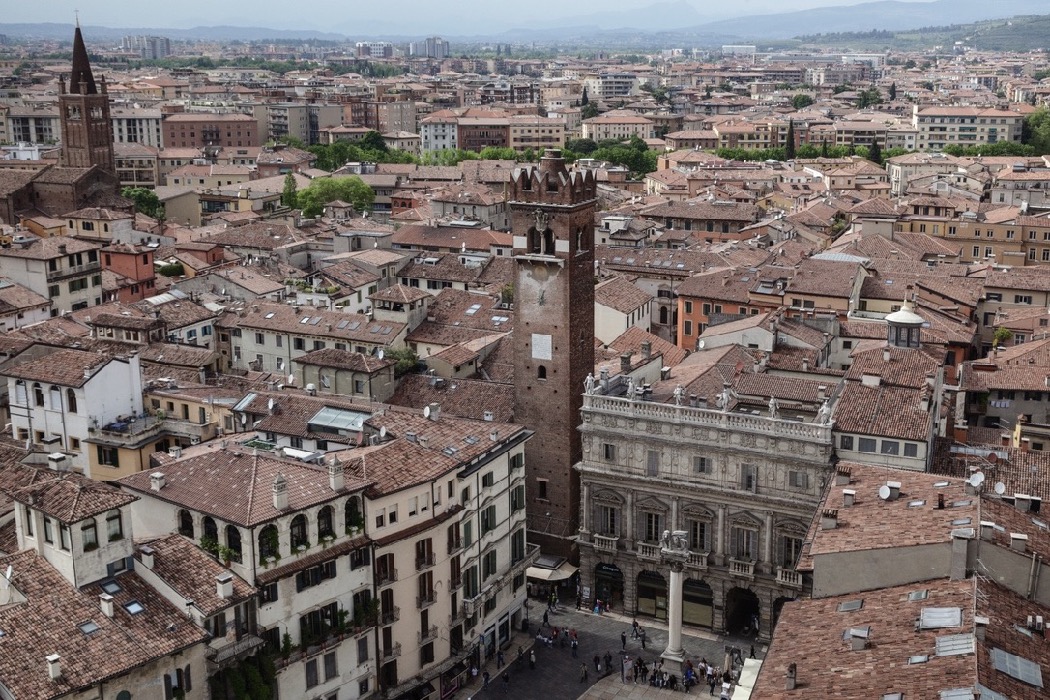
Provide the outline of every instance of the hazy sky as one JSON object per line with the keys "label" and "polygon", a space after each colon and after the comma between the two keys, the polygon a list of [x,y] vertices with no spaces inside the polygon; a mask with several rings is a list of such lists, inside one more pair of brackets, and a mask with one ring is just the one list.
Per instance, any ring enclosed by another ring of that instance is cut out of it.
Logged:
{"label": "hazy sky", "polygon": [[341,0],[179,0],[173,2],[159,2],[155,0],[38,0],[34,2],[12,2],[0,17],[1,22],[71,22],[78,7],[82,24],[116,27],[161,27],[184,28],[213,25],[258,26],[287,29],[310,29],[352,34],[355,27],[374,27],[388,33],[418,34],[422,27],[433,27],[433,31],[449,34],[495,33],[514,27],[539,27],[560,21],[604,13],[636,10],[653,4],[674,3],[691,6],[701,17],[712,21],[737,16],[801,10],[814,7],[857,4],[858,0],[738,0],[728,3],[710,0],[531,0],[527,2],[509,2],[505,0],[455,0],[449,3],[430,0],[402,0],[390,3]]}

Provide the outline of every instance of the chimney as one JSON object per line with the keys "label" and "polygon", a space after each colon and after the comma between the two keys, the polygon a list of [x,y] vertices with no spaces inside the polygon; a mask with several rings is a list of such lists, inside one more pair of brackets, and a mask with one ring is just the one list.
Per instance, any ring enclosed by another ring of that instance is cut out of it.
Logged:
{"label": "chimney", "polygon": [[887,481],[886,485],[890,490],[890,494],[888,500],[893,501],[897,500],[900,494],[901,482],[895,481]]}
{"label": "chimney", "polygon": [[823,509],[821,516],[821,529],[826,530],[835,529],[837,526],[837,509]]}
{"label": "chimney", "polygon": [[808,372],[809,368],[809,363],[808,358],[803,358],[802,363],[802,371],[804,372]]}
{"label": "chimney", "polygon": [[839,466],[836,471],[836,479],[835,484],[839,486],[848,485],[851,479],[851,467],[843,467]]}
{"label": "chimney", "polygon": [[57,681],[62,677],[61,658],[59,654],[51,654],[46,657],[49,678],[53,681]]}
{"label": "chimney", "polygon": [[1020,443],[1020,448],[1022,452],[1026,452],[1030,451],[1031,439],[1026,437],[1022,437]]}
{"label": "chimney", "polygon": [[163,489],[166,484],[164,473],[158,471],[150,474],[150,486],[152,491],[159,491]]}
{"label": "chimney", "polygon": [[428,404],[429,412],[429,419],[433,421],[438,421],[440,414],[440,407],[439,403],[436,402]]}
{"label": "chimney", "polygon": [[273,505],[276,510],[283,511],[288,508],[288,497],[286,481],[282,473],[278,473],[275,478],[272,486],[273,500]]}
{"label": "chimney", "polygon": [[337,492],[344,489],[345,483],[344,470],[339,460],[333,457],[328,466],[328,476],[330,489]]}
{"label": "chimney", "polygon": [[797,678],[797,663],[790,663],[787,669],[786,678],[786,690],[793,690],[796,688]]}
{"label": "chimney", "polygon": [[602,367],[600,370],[599,377],[603,387],[604,389],[609,378],[609,371],[607,367]]}
{"label": "chimney", "polygon": [[1028,539],[1028,535],[1023,533],[1010,533],[1010,546],[1013,550],[1024,553],[1026,550]]}
{"label": "chimney", "polygon": [[956,442],[963,443],[968,443],[968,426],[967,421],[964,420],[954,425],[953,434],[953,438]]}
{"label": "chimney", "polygon": [[826,397],[827,387],[824,385],[819,385],[817,391],[817,396],[818,402],[823,402]]}
{"label": "chimney", "polygon": [[854,505],[856,492],[854,489],[844,489],[842,493],[843,495],[843,507],[849,507]]}
{"label": "chimney", "polygon": [[651,341],[643,341],[641,344],[641,353],[643,360],[649,361],[651,357]]}
{"label": "chimney", "polygon": [[884,347],[883,350],[882,356],[883,358],[883,362],[889,362],[890,360],[890,351],[888,347]]}
{"label": "chimney", "polygon": [[484,411],[483,416],[484,421],[489,422],[494,421],[494,413],[491,411]]}
{"label": "chimney", "polygon": [[143,566],[148,569],[153,569],[154,563],[155,550],[149,546],[144,546],[139,550],[140,554],[140,559]]}
{"label": "chimney", "polygon": [[232,598],[233,594],[233,582],[234,578],[232,573],[228,571],[224,571],[224,572],[216,576],[216,591],[219,598],[224,599]]}
{"label": "chimney", "polygon": [[632,353],[627,352],[620,354],[620,364],[621,372],[626,373],[630,372],[632,363],[631,362]]}
{"label": "chimney", "polygon": [[497,442],[499,438],[499,431],[494,429],[495,430],[490,431],[489,437],[490,441],[495,442]]}
{"label": "chimney", "polygon": [[68,250],[67,244],[65,243],[60,243],[58,246],[58,252],[62,255],[66,255]]}
{"label": "chimney", "polygon": [[99,597],[100,601],[100,607],[104,615],[109,618],[113,618],[114,614],[114,609],[113,596],[103,592]]}

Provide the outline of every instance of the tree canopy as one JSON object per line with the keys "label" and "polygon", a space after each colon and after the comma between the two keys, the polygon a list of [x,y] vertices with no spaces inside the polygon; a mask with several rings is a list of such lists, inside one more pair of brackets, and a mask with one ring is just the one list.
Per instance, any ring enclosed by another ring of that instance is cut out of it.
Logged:
{"label": "tree canopy", "polygon": [[321,215],[325,204],[337,200],[345,201],[352,204],[355,210],[361,212],[369,211],[374,201],[375,195],[374,191],[357,176],[321,178],[313,180],[309,186],[297,193],[296,204],[302,210],[303,216],[310,217]]}
{"label": "tree canopy", "polygon": [[155,218],[163,214],[163,206],[160,201],[158,195],[151,189],[140,187],[124,187],[121,191],[121,195],[133,202],[136,212]]}

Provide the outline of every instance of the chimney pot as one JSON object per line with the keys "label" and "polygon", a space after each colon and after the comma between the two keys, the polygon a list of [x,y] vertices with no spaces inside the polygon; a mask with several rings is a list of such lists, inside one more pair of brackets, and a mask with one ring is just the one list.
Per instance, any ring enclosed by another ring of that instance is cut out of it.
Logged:
{"label": "chimney pot", "polygon": [[152,491],[159,491],[163,489],[166,484],[164,473],[158,471],[150,474],[150,486]]}
{"label": "chimney pot", "polygon": [[226,599],[232,598],[233,594],[233,573],[226,571],[216,576],[217,594],[219,598]]}
{"label": "chimney pot", "polygon": [[62,677],[61,658],[59,654],[51,654],[46,657],[49,678],[54,681],[56,681]]}
{"label": "chimney pot", "polygon": [[149,569],[152,569],[154,565],[155,550],[149,546],[143,546],[140,550],[140,558],[143,566]]}
{"label": "chimney pot", "polygon": [[342,491],[345,485],[345,479],[342,466],[334,457],[328,466],[328,470],[329,484],[332,491]]}
{"label": "chimney pot", "polygon": [[99,597],[100,601],[100,607],[103,613],[106,617],[111,618],[114,616],[114,611],[113,596],[103,592]]}
{"label": "chimney pot", "polygon": [[620,357],[621,371],[625,373],[631,371],[631,353],[625,352]]}
{"label": "chimney pot", "polygon": [[288,506],[288,501],[287,484],[283,474],[278,473],[275,478],[272,486],[273,506],[276,510],[281,511],[287,510]]}
{"label": "chimney pot", "polygon": [[651,357],[651,344],[648,340],[641,343],[641,352],[643,359],[648,361]]}

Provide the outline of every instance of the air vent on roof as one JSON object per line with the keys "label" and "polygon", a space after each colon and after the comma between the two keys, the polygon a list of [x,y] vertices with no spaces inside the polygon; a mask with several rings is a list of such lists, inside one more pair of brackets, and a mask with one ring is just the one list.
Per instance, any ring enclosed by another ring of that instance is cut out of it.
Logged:
{"label": "air vent on roof", "polygon": [[837,608],[838,612],[850,612],[860,610],[863,605],[863,599],[856,599],[858,600],[845,601],[839,604]]}

